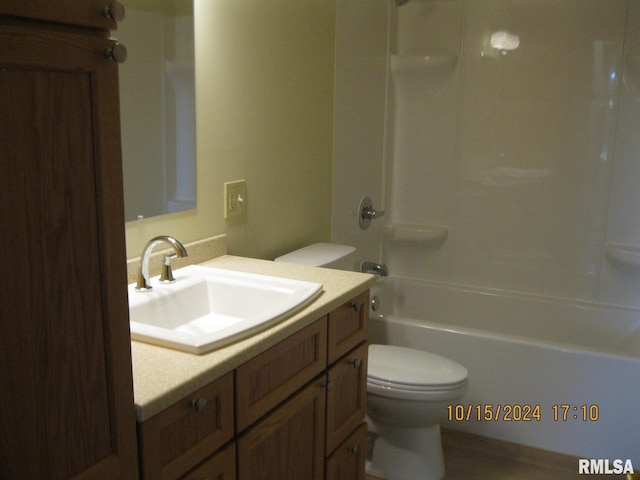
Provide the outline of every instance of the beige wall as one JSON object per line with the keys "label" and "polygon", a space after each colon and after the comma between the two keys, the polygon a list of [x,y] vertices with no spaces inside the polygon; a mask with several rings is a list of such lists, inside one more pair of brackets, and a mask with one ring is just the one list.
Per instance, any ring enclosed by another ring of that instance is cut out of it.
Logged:
{"label": "beige wall", "polygon": [[[271,258],[308,243],[330,239],[335,4],[321,0],[195,0],[196,60],[198,206],[196,210],[126,223],[127,257],[138,257],[144,245],[153,235],[171,234],[185,243],[217,234],[228,233],[229,253],[260,258]],[[223,181],[247,179],[247,213],[244,218],[231,221],[223,219]]]}

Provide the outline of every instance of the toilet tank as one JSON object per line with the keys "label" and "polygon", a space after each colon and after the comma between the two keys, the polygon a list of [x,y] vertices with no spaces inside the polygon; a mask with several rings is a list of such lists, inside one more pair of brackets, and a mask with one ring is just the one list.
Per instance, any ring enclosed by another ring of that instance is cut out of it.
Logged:
{"label": "toilet tank", "polygon": [[305,265],[352,271],[356,247],[329,243],[316,243],[291,252],[277,258],[273,261]]}

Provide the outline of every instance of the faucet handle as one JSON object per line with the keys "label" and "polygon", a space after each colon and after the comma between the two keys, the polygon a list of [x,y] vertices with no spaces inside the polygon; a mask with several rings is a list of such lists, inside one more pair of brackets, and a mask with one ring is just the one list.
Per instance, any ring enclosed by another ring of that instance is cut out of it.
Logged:
{"label": "faucet handle", "polygon": [[163,264],[159,282],[164,284],[171,283],[175,283],[176,281],[174,277],[172,272],[171,259],[177,258],[177,254],[173,253],[174,254],[169,254],[164,256]]}
{"label": "faucet handle", "polygon": [[359,207],[359,225],[362,230],[366,230],[369,226],[372,219],[378,219],[385,214],[385,210],[374,210],[371,198],[365,195],[361,200]]}

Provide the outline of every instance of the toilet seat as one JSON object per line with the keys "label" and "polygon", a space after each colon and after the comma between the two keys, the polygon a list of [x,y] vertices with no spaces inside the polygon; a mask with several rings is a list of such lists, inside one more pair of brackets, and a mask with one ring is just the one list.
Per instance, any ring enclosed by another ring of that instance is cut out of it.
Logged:
{"label": "toilet seat", "polygon": [[368,392],[384,396],[416,400],[439,400],[456,397],[466,388],[468,373],[466,368],[454,361],[441,356],[420,350],[402,347],[385,345],[370,345],[367,384]]}
{"label": "toilet seat", "polygon": [[443,391],[456,390],[467,384],[467,380],[465,379],[459,382],[453,384],[447,385],[407,385],[396,382],[391,382],[376,380],[378,379],[367,378],[367,384],[383,388],[394,389],[409,392],[418,392],[416,393],[425,392],[439,392]]}

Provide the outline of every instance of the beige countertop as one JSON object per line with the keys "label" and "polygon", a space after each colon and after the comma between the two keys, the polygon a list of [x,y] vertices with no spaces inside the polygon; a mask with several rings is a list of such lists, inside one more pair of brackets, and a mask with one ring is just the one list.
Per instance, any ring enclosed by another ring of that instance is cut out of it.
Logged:
{"label": "beige countertop", "polygon": [[135,407],[138,421],[144,421],[214,380],[233,370],[248,360],[320,318],[371,286],[376,281],[373,275],[231,256],[226,255],[201,264],[206,266],[322,283],[324,291],[311,304],[279,323],[246,339],[203,355],[192,354],[139,342],[132,340],[132,357]]}

